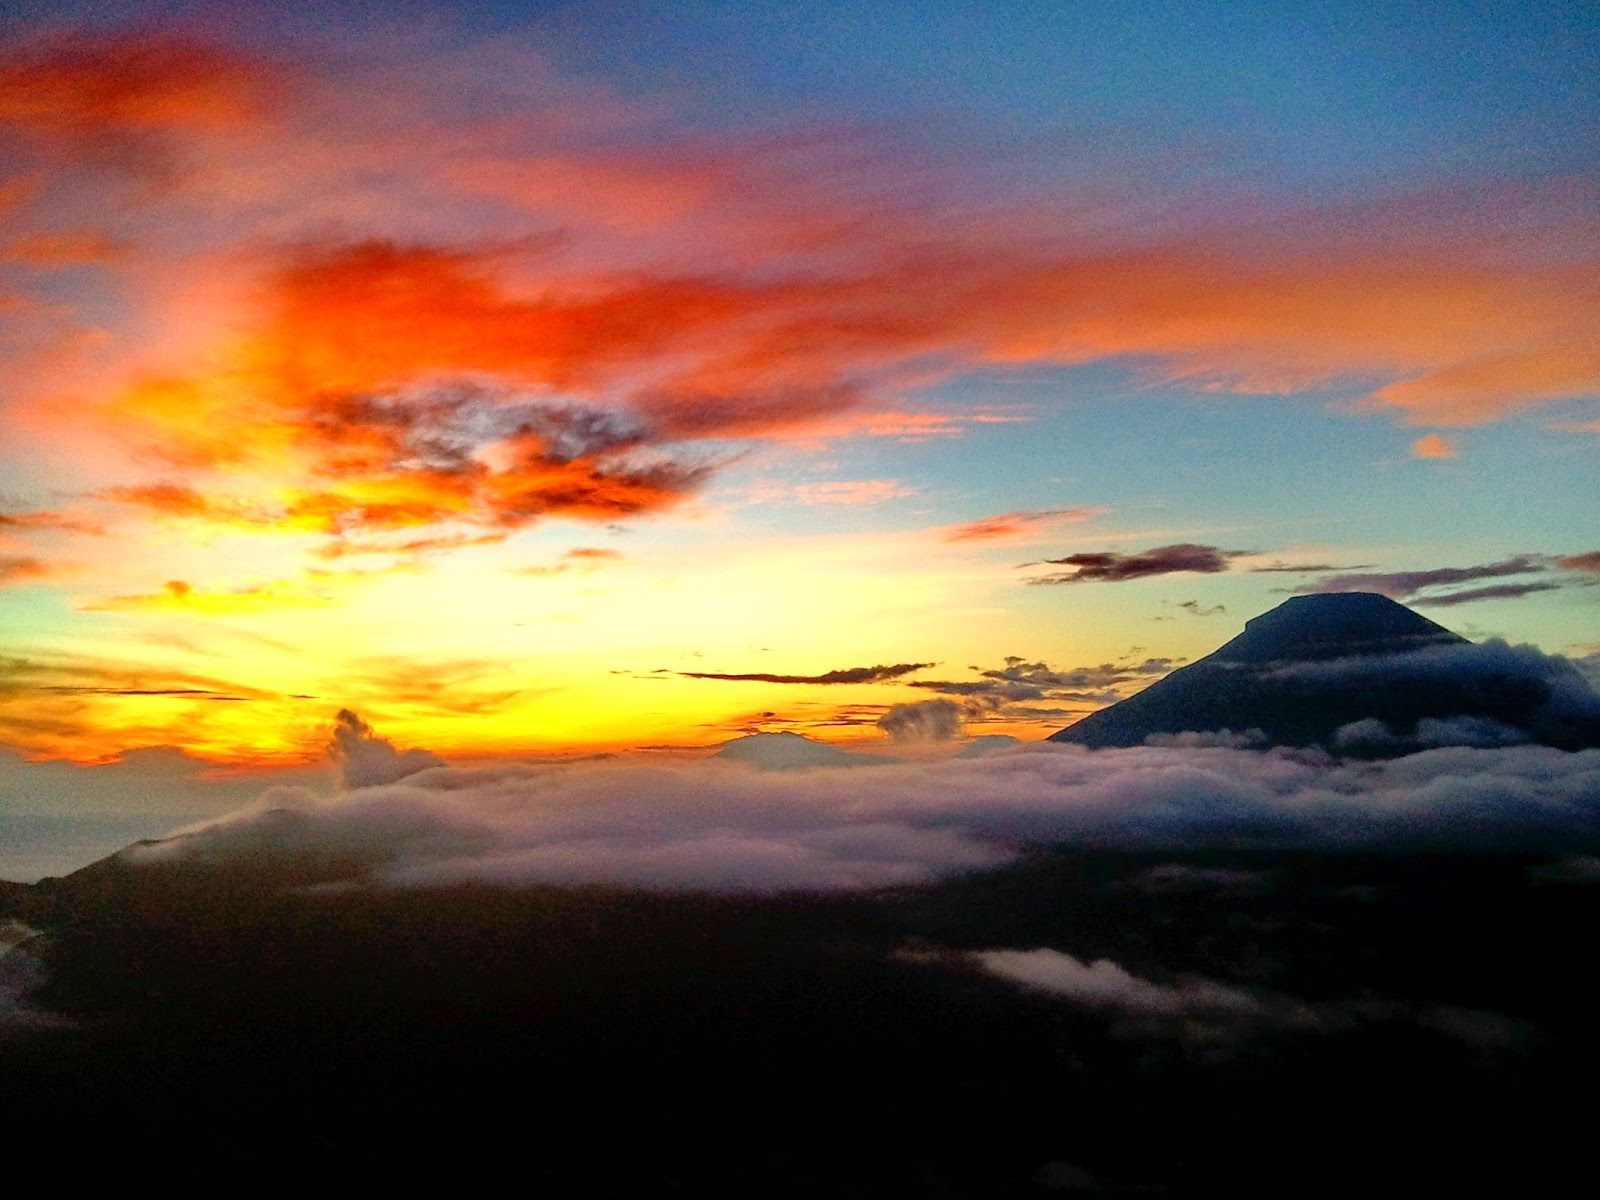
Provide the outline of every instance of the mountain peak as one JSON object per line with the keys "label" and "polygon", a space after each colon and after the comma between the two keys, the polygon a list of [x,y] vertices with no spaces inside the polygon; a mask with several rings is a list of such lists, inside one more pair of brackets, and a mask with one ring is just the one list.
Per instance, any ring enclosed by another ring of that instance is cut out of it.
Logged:
{"label": "mountain peak", "polygon": [[1404,651],[1429,645],[1465,643],[1464,638],[1382,594],[1362,592],[1332,592],[1295,596],[1247,622],[1243,632],[1209,656],[1210,661],[1232,663],[1261,663],[1285,661],[1309,661]]}
{"label": "mountain peak", "polygon": [[[1530,740],[1570,750],[1600,744],[1600,700],[1548,659],[1507,656],[1503,648],[1480,647],[1387,597],[1369,592],[1298,595],[1248,622],[1239,635],[1209,655],[1053,735],[1051,740],[1096,747],[1139,746],[1153,735],[1193,733],[1258,733],[1268,744],[1348,748],[1352,729],[1387,731],[1364,752],[1398,753],[1450,737]],[[1442,655],[1416,655],[1415,650],[1444,650]]]}

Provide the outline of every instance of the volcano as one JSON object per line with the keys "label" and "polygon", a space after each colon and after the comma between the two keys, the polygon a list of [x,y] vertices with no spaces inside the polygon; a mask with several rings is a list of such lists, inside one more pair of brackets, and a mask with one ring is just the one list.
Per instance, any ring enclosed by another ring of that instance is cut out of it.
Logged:
{"label": "volcano", "polygon": [[1448,744],[1484,745],[1535,742],[1570,750],[1600,745],[1600,698],[1567,660],[1498,642],[1475,644],[1385,596],[1365,592],[1297,596],[1248,622],[1243,632],[1208,656],[1170,674],[1149,687],[1054,734],[1049,740],[1099,748],[1138,746],[1163,735],[1231,733],[1257,744],[1304,746],[1317,744],[1377,756]]}

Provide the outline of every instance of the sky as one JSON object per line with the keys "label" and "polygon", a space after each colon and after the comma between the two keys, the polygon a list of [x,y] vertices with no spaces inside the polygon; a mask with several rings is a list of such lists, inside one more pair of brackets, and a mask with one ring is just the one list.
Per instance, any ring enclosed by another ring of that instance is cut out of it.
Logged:
{"label": "sky", "polygon": [[906,755],[991,732],[1037,739],[1209,651],[1291,593],[1378,590],[1473,638],[1499,636],[1583,660],[1600,649],[1600,19],[1590,4],[802,4],[210,5],[9,4],[0,40],[0,777],[95,780],[94,796],[200,773],[220,786],[318,763],[340,710],[450,759],[685,750],[777,730]]}

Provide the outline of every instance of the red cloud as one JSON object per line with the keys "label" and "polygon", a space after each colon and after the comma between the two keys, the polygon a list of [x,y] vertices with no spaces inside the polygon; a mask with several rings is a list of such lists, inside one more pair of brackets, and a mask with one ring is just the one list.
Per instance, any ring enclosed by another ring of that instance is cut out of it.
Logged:
{"label": "red cloud", "polygon": [[[852,430],[909,437],[949,435],[982,416],[918,412],[911,394],[960,374],[1012,365],[1121,359],[1161,378],[1222,390],[1294,391],[1357,383],[1371,387],[1366,403],[1439,428],[1480,423],[1600,388],[1600,276],[1593,191],[1562,179],[1339,212],[1288,212],[1239,230],[1209,229],[1152,240],[1085,235],[1059,216],[1062,197],[968,210],[955,186],[938,202],[910,195],[905,162],[859,135],[672,140],[615,125],[490,109],[488,95],[450,101],[411,64],[399,112],[361,101],[385,81],[374,70],[294,80],[302,106],[266,119],[280,72],[214,44],[172,37],[76,38],[37,45],[0,59],[0,124],[96,156],[107,141],[180,138],[210,183],[200,270],[239,272],[238,246],[269,247],[308,227],[354,230],[347,238],[303,241],[258,278],[215,290],[256,297],[223,338],[189,340],[105,403],[117,426],[179,469],[253,473],[262,484],[248,504],[209,486],[193,497],[125,494],[118,498],[164,512],[349,535],[462,521],[485,533],[554,513],[601,519],[655,510],[683,498],[705,474],[682,443],[705,438],[800,438]],[[518,432],[508,415],[530,405],[623,413],[629,438],[570,448]],[[209,312],[144,312],[135,286],[131,328],[218,328]],[[158,208],[151,223],[178,238],[187,225]],[[126,202],[140,211],[172,200],[150,188]],[[206,135],[247,126],[254,131],[218,150]],[[439,398],[475,388],[472,411]]]}
{"label": "red cloud", "polygon": [[261,68],[221,47],[175,36],[93,37],[76,33],[13,49],[0,60],[0,121],[36,135],[81,140],[236,127],[261,118],[268,88]]}

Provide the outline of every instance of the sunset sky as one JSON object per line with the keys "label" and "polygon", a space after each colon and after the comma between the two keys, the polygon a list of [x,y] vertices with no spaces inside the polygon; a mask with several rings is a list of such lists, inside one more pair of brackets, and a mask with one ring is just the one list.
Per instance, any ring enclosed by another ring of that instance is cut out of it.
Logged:
{"label": "sunset sky", "polygon": [[313,762],[339,709],[352,708],[398,743],[463,756],[709,746],[747,732],[783,730],[900,753],[963,733],[1040,737],[1210,650],[1290,593],[1331,588],[1382,591],[1470,637],[1502,636],[1580,659],[1600,652],[1600,23],[1592,4],[580,4],[335,5],[35,4],[20,0],[0,27],[0,751],[10,761],[101,763],[166,747],[219,767]]}

